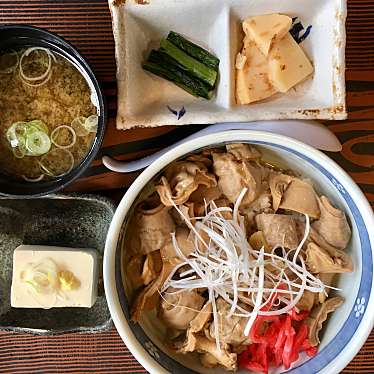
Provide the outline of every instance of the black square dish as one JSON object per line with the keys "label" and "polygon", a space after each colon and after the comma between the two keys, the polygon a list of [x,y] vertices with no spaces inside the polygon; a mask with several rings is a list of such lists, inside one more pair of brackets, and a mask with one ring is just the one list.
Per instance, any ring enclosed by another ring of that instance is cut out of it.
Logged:
{"label": "black square dish", "polygon": [[[56,195],[33,200],[23,199],[0,199],[0,330],[27,332],[39,334],[53,334],[69,332],[95,332],[111,327],[111,320],[105,297],[102,278],[102,261],[106,237],[115,208],[111,202],[103,198],[92,196],[62,195]],[[68,308],[34,309],[11,308],[10,303],[10,293],[12,278],[13,250],[21,244],[52,245],[57,246],[79,248],[92,248],[98,252],[99,266],[98,299],[92,308]]]}

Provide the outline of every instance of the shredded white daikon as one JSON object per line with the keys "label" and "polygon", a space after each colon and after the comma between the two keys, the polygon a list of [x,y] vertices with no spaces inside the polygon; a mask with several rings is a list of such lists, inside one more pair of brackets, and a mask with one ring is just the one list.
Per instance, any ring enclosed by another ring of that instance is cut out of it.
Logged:
{"label": "shredded white daikon", "polygon": [[[212,306],[214,332],[217,346],[220,350],[218,314],[216,303],[218,298],[223,298],[230,306],[229,316],[233,315],[248,318],[244,333],[247,337],[257,316],[274,316],[287,313],[293,309],[300,300],[306,290],[314,293],[325,292],[325,288],[333,288],[324,285],[322,281],[307,270],[302,252],[302,248],[308,237],[310,229],[309,217],[305,214],[305,231],[304,236],[297,248],[287,252],[283,247],[281,255],[276,254],[276,247],[270,252],[265,252],[264,247],[257,251],[249,245],[244,223],[244,217],[240,216],[239,208],[247,190],[243,189],[237,200],[233,209],[226,207],[217,208],[214,202],[206,206],[206,216],[188,219],[174,203],[174,208],[178,211],[190,229],[191,241],[196,249],[187,257],[183,253],[173,232],[172,241],[176,253],[182,262],[174,267],[160,291],[165,292],[172,287],[176,292],[184,290],[206,289]],[[279,295],[275,303],[269,305],[270,301],[274,301],[275,294]],[[230,219],[225,219],[222,213],[226,214],[231,215]],[[184,270],[178,274],[179,269]]]}

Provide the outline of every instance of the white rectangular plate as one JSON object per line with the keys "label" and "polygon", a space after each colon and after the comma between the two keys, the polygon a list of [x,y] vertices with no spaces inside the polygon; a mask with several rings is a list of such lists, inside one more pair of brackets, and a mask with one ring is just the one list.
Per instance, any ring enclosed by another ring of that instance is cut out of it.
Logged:
{"label": "white rectangular plate", "polygon": [[[127,1],[109,0],[112,17],[116,49],[118,97],[117,129],[126,129],[137,127],[152,127],[164,125],[203,124],[221,122],[234,122],[276,119],[346,119],[345,94],[345,34],[346,0],[163,0],[151,0],[146,4],[138,4],[135,0]],[[235,101],[235,57],[241,46],[243,37],[241,23],[247,17],[271,13],[282,13],[294,17],[298,16],[304,26],[312,25],[312,32],[301,45],[313,63],[315,69],[314,76],[285,94],[278,94],[266,100],[248,105],[237,105]],[[171,30],[178,32],[211,51],[220,59],[220,76],[217,92],[211,100],[197,99],[174,85],[143,70],[142,65],[152,48],[158,49],[160,40]],[[173,114],[170,109],[176,110],[177,114]]]}

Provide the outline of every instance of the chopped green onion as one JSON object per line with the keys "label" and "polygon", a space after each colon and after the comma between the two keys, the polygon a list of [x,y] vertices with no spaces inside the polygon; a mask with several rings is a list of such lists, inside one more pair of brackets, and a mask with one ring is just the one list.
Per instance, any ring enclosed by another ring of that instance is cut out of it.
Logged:
{"label": "chopped green onion", "polygon": [[51,141],[49,137],[45,132],[40,131],[36,131],[29,134],[27,135],[26,142],[27,155],[30,156],[40,156],[47,153],[50,150],[51,146]]}
{"label": "chopped green onion", "polygon": [[98,116],[96,115],[92,115],[87,118],[86,119],[84,123],[85,128],[90,132],[97,132],[98,124]]}
{"label": "chopped green onion", "polygon": [[16,122],[9,127],[6,133],[6,137],[11,147],[13,153],[16,158],[22,158],[26,156],[39,156],[48,152],[51,146],[51,142],[48,135],[48,128],[45,123],[39,120],[35,120],[28,122]]}
{"label": "chopped green onion", "polygon": [[76,134],[78,137],[87,136],[89,133],[90,132],[88,128],[86,128],[85,124],[86,118],[82,116],[81,116],[74,118],[72,122],[71,121],[71,126],[74,130]]}
{"label": "chopped green onion", "polygon": [[41,174],[39,177],[35,178],[30,178],[24,175],[22,175],[22,177],[25,181],[33,183],[39,182],[44,179],[45,174]]}
{"label": "chopped green onion", "polygon": [[[27,122],[14,122],[8,129],[6,133],[7,140],[12,144],[16,139],[17,141],[20,137],[24,137],[26,134]],[[17,146],[17,145],[18,144],[14,145]]]}
{"label": "chopped green onion", "polygon": [[[76,135],[75,131],[72,127],[65,125],[61,125],[54,129],[51,134],[51,140],[54,145],[58,148],[62,149],[66,149],[70,148],[74,146],[76,142]],[[72,139],[70,143],[64,145],[57,142],[58,134],[58,133],[62,131],[64,129],[66,129],[72,135]]]}
{"label": "chopped green onion", "polygon": [[21,159],[26,156],[27,151],[26,150],[23,145],[21,146],[19,145],[15,147],[12,147],[12,151],[14,156],[19,159]]}
{"label": "chopped green onion", "polygon": [[6,137],[11,147],[14,156],[19,159],[25,157],[27,150],[25,144],[25,138],[27,122],[16,122],[9,127],[6,133]]}
{"label": "chopped green onion", "polygon": [[48,127],[43,121],[39,120],[33,120],[29,122],[28,123],[28,131],[32,131],[34,129],[41,131],[47,134],[49,134],[49,129]]}
{"label": "chopped green onion", "polygon": [[[41,47],[30,47],[21,55],[19,63],[19,75],[22,82],[27,85],[31,87],[38,87],[43,85],[48,82],[51,77],[52,73],[52,58],[56,63],[56,58],[52,52],[49,49]],[[38,52],[41,51],[45,53],[48,59],[45,72],[36,77],[26,76],[23,65],[24,58],[29,56],[33,52]]]}
{"label": "chopped green onion", "polygon": [[59,148],[55,148],[42,157],[38,163],[40,168],[43,173],[49,176],[56,178],[63,176],[69,173],[73,169],[75,161],[74,157],[70,151],[66,149]]}
{"label": "chopped green onion", "polygon": [[71,123],[71,127],[75,132],[77,136],[87,136],[90,132],[95,133],[97,132],[98,125],[98,121],[99,119],[97,115],[92,115],[88,117],[87,118],[82,116],[81,116],[74,118],[74,119]]}
{"label": "chopped green onion", "polygon": [[58,282],[57,267],[53,260],[46,258],[38,263],[29,263],[21,274],[21,280],[26,284],[31,287],[39,294],[46,295],[50,294],[54,294],[57,290],[58,286]]}

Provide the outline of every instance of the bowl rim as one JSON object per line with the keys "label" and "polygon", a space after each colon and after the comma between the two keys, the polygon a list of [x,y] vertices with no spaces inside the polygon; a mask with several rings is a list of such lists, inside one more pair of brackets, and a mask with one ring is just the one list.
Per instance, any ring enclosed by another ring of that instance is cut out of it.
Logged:
{"label": "bowl rim", "polygon": [[[90,86],[91,92],[94,91],[98,100],[96,108],[99,112],[99,123],[95,138],[87,154],[82,160],[71,172],[56,179],[39,185],[45,186],[42,192],[37,192],[9,193],[0,191],[0,197],[13,198],[36,198],[46,196],[57,192],[63,189],[72,183],[81,176],[88,168],[99,152],[105,135],[107,116],[107,104],[103,89],[85,56],[71,43],[58,33],[50,31],[48,29],[20,23],[8,24],[0,25],[0,32],[8,31],[15,33],[25,31],[33,31],[39,34],[31,37],[39,40],[40,44],[44,43],[50,45],[54,48],[74,65],[78,65],[76,68]],[[40,183],[34,183],[30,186],[37,188]],[[38,41],[34,43],[38,46]],[[18,182],[13,183],[18,184]]]}
{"label": "bowl rim", "polygon": [[[356,184],[346,172],[330,158],[321,152],[297,140],[284,136],[261,131],[247,130],[233,130],[203,136],[198,139],[188,141],[174,148],[162,156],[140,174],[124,195],[117,209],[108,232],[104,255],[103,270],[105,291],[110,312],[114,323],[120,336],[131,352],[147,371],[151,373],[168,373],[141,345],[130,328],[122,309],[117,290],[115,275],[115,260],[118,242],[123,222],[134,201],[147,182],[172,161],[202,147],[228,142],[255,141],[267,142],[293,150],[305,155],[312,160],[321,165],[335,176],[338,182],[343,184],[355,202],[363,218],[366,227],[374,227],[374,214],[365,196]],[[323,373],[340,372],[351,360],[365,342],[374,325],[374,278],[372,278],[370,296],[364,313],[365,317],[361,321],[357,329],[351,338],[348,345],[323,368],[318,372]],[[373,254],[374,240],[374,232],[367,230],[371,252]]]}

